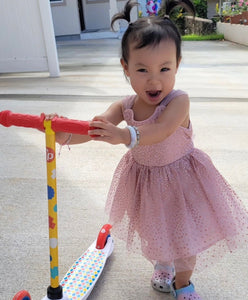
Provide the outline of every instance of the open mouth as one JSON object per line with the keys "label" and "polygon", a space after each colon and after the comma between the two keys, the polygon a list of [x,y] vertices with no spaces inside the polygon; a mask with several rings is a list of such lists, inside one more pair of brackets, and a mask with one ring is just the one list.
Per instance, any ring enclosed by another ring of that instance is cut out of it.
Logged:
{"label": "open mouth", "polygon": [[157,91],[148,91],[146,92],[148,96],[152,99],[156,99],[155,100],[160,96],[161,92],[160,90],[155,90]]}

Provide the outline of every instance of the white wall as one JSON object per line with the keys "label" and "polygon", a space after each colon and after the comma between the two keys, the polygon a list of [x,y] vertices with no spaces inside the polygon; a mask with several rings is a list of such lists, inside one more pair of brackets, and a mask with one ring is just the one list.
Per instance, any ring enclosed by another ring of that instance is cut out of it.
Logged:
{"label": "white wall", "polygon": [[217,32],[223,34],[225,39],[233,42],[248,46],[248,26],[246,25],[234,24],[217,22]]}
{"label": "white wall", "polygon": [[[83,2],[84,14],[85,24],[86,30],[108,29],[110,29],[110,14],[109,10],[110,10],[109,0],[106,0],[106,2],[100,1],[94,3],[94,2],[90,3],[90,0],[82,0]],[[117,7],[118,11],[121,11],[126,3],[126,0],[117,0]],[[135,20],[137,17],[137,8],[132,9],[132,16]]]}
{"label": "white wall", "polygon": [[87,0],[83,0],[83,6],[84,14],[85,26],[86,30],[105,29],[110,27],[109,6],[109,1],[96,3],[92,2],[93,3],[87,3]]}
{"label": "white wall", "polygon": [[[80,22],[77,0],[65,0],[63,4],[52,4],[52,12],[55,34],[56,36],[71,35],[76,35],[81,33],[81,29]],[[96,30],[103,29],[110,30],[110,0],[81,0],[83,5],[83,10],[85,25],[85,30]],[[122,10],[127,0],[117,0],[117,7],[118,11]],[[132,9],[132,15],[135,20],[137,17],[137,8]]]}
{"label": "white wall", "polygon": [[51,76],[58,76],[59,72],[57,57],[57,53],[52,25],[51,13],[49,17],[49,13],[50,5],[49,0],[0,0],[0,7],[0,73],[13,72],[40,71],[50,71]]}
{"label": "white wall", "polygon": [[138,0],[139,4],[138,11],[141,11],[142,12],[142,16],[146,16],[148,15],[147,11],[146,6],[147,1],[145,0]]}
{"label": "white wall", "polygon": [[208,8],[207,17],[210,19],[214,17],[216,14],[217,16],[216,7],[216,3],[218,3],[218,0],[209,0],[207,1],[208,5]]}
{"label": "white wall", "polygon": [[52,12],[54,27],[55,34],[56,36],[69,35],[74,35],[79,34],[81,33],[80,18],[79,20],[78,4],[77,0],[66,0],[64,5],[60,5],[52,4]]}

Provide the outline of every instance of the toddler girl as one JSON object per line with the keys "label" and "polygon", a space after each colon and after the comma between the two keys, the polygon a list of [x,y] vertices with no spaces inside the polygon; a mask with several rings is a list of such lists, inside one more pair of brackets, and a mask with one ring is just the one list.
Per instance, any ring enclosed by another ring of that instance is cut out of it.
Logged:
{"label": "toddler girl", "polygon": [[[168,16],[163,17],[153,16],[142,18],[130,23],[130,10],[136,4],[128,0],[123,13],[115,15],[112,24],[117,20],[124,19],[128,21],[129,25],[123,37],[121,62],[125,75],[129,80],[135,94],[113,104],[101,115],[94,118],[89,125],[95,128],[89,131],[89,136],[71,135],[60,133],[55,134],[59,144],[74,144],[91,140],[107,142],[111,144],[125,144],[130,150],[124,155],[116,169],[107,199],[106,210],[110,217],[110,222],[113,226],[113,232],[126,242],[129,250],[139,251],[154,264],[154,273],[152,277],[152,287],[164,292],[172,291],[177,300],[185,300],[201,299],[190,280],[195,267],[204,267],[225,253],[236,249],[243,242],[247,240],[248,224],[248,215],[243,205],[229,185],[216,169],[207,155],[194,147],[192,139],[192,127],[189,111],[189,98],[186,92],[174,89],[175,79],[181,58],[181,40],[179,32]],[[128,125],[125,129],[117,126],[124,119]],[[167,15],[174,6],[172,1],[166,11]]]}

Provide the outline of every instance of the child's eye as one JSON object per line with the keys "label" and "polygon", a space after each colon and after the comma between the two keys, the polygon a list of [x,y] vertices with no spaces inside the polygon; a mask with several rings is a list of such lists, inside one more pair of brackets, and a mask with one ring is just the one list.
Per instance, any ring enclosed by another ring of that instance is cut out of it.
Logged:
{"label": "child's eye", "polygon": [[161,69],[161,72],[165,72],[170,71],[168,70],[170,69],[165,67]]}
{"label": "child's eye", "polygon": [[143,68],[139,69],[138,68],[137,72],[140,72],[143,73],[148,71],[145,69],[141,69]]}

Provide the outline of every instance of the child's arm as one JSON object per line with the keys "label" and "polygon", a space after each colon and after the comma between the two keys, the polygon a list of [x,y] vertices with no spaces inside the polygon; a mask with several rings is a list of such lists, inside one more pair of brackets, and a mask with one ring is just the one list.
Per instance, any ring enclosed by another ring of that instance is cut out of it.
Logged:
{"label": "child's arm", "polygon": [[[106,122],[108,122],[111,124],[117,125],[123,120],[122,109],[122,105],[121,101],[118,101],[112,104],[111,104],[109,108],[102,114],[98,116],[94,117],[94,119],[100,119],[100,118]],[[68,145],[84,143],[89,141],[93,138],[89,135],[72,134],[63,132],[56,132],[56,142],[60,144],[60,145],[64,145],[66,144]],[[46,119],[48,120],[54,118],[52,117],[58,116],[55,114],[49,114],[51,115],[46,115]]]}
{"label": "child's arm", "polygon": [[91,137],[87,135],[73,134],[62,132],[56,132],[56,142],[61,145],[67,145],[78,144],[87,142],[91,140]]}
{"label": "child's arm", "polygon": [[104,141],[113,144],[122,144],[120,143],[129,144],[130,142],[130,134],[128,128],[120,128],[116,126],[123,120],[122,106],[122,102],[119,101],[114,103],[110,106],[106,112],[99,116],[95,116],[90,124],[89,123],[90,127],[97,127],[97,124],[99,124],[99,128],[93,129],[88,132],[92,136],[92,140]]}
{"label": "child's arm", "polygon": [[[182,95],[175,98],[166,108],[159,117],[155,123],[151,124],[143,125],[138,127],[140,134],[139,145],[148,145],[160,142],[170,136],[179,126],[188,127],[189,123],[189,99],[187,95]],[[130,134],[127,128],[122,129],[115,126],[114,125],[104,121],[99,118],[90,122],[90,126],[97,127],[98,129],[88,131],[92,135],[98,135],[92,139],[96,140],[103,141],[113,144],[117,144],[122,143],[128,145],[130,142]]]}
{"label": "child's arm", "polygon": [[107,121],[112,124],[117,125],[122,121],[123,121],[122,106],[122,100],[115,102],[111,104],[107,110],[102,114],[93,118],[93,120],[97,120],[99,118],[103,118]]}

